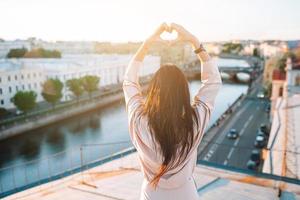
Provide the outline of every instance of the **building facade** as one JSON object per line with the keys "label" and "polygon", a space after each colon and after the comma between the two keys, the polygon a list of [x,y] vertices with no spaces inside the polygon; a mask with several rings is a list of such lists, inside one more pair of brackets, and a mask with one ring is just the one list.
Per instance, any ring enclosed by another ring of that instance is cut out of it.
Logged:
{"label": "building facade", "polygon": [[[0,59],[0,107],[7,109],[14,108],[14,104],[11,102],[11,98],[19,91],[35,91],[37,94],[37,102],[43,101],[42,92],[42,85],[44,81],[51,78],[60,80],[64,84],[62,101],[67,101],[73,99],[73,94],[66,88],[66,82],[70,79],[83,77],[87,75],[94,75],[100,77],[99,87],[103,87],[114,84],[121,83],[127,66],[133,55],[103,55],[85,54],[83,55],[66,55],[60,59]],[[153,74],[160,66],[160,57],[156,56],[147,56],[144,61],[144,67],[141,68],[140,72],[140,76],[145,76]]]}

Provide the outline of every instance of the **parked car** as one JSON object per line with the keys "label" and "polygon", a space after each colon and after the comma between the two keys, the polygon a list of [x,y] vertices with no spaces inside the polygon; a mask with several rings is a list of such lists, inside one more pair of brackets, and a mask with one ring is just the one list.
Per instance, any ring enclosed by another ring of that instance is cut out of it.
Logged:
{"label": "parked car", "polygon": [[235,139],[238,138],[239,135],[236,129],[230,129],[230,130],[227,134],[227,138],[231,139]]}
{"label": "parked car", "polygon": [[268,103],[265,109],[266,112],[269,113],[271,108],[271,105],[269,104]]}
{"label": "parked car", "polygon": [[263,91],[259,91],[261,92],[258,92],[257,97],[258,98],[262,99],[265,98],[264,92]]}
{"label": "parked car", "polygon": [[267,125],[265,124],[261,124],[259,130],[260,128],[260,131],[267,135],[269,135],[269,131]]}
{"label": "parked car", "polygon": [[251,154],[249,161],[247,163],[247,168],[253,170],[257,170],[262,160],[262,155],[261,150],[257,149],[254,149]]}
{"label": "parked car", "polygon": [[266,138],[262,135],[257,135],[254,143],[254,146],[258,148],[262,148],[265,147],[266,143]]}

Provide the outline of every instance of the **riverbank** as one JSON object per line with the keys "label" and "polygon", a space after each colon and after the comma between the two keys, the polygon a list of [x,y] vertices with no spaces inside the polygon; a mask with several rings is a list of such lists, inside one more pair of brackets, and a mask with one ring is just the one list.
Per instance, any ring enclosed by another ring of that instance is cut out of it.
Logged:
{"label": "riverbank", "polygon": [[[124,100],[124,97],[122,89],[122,83],[119,84],[113,86],[117,88],[108,92],[101,93],[101,94],[90,99],[78,102],[73,101],[72,104],[65,106],[67,107],[60,108],[56,110],[50,110],[48,114],[47,111],[45,114],[41,115],[32,116],[25,120],[21,122],[17,121],[10,126],[6,127],[2,125],[2,129],[0,132],[0,141],[10,137],[32,130],[40,128],[44,126],[50,125],[56,122],[83,114],[92,110],[102,108],[117,102]],[[145,78],[140,81],[141,86],[143,91],[145,91],[149,83],[149,79]]]}

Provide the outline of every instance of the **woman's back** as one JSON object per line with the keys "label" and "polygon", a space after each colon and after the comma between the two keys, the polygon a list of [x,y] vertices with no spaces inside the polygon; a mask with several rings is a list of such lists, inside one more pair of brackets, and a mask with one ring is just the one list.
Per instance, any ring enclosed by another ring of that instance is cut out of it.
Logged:
{"label": "woman's back", "polygon": [[[202,72],[202,80],[205,82],[199,90],[195,97],[192,105],[186,99],[181,105],[185,104],[181,110],[177,108],[180,103],[176,106],[177,101],[166,105],[162,103],[162,99],[165,101],[170,97],[166,98],[168,92],[168,88],[162,93],[154,94],[164,98],[151,98],[145,101],[142,95],[140,86],[138,82],[138,70],[142,65],[142,61],[139,57],[144,48],[142,48],[130,63],[124,78],[123,87],[128,117],[130,137],[138,153],[142,171],[144,178],[141,194],[141,199],[175,199],[197,199],[197,192],[192,175],[197,159],[197,149],[202,139],[205,128],[208,124],[216,95],[221,85],[221,78],[217,67],[213,61],[208,59],[203,63]],[[174,105],[178,111],[169,113],[167,108],[164,113],[159,111],[165,110],[159,106],[169,107],[171,112]],[[191,108],[191,118],[182,123],[180,114],[182,111],[182,120],[187,119],[188,108]],[[160,86],[153,89],[160,92],[161,87],[166,87],[166,85]],[[145,112],[147,106],[147,102],[150,106],[150,112]],[[191,124],[192,128],[191,132],[187,132],[190,130],[186,124]],[[148,94],[148,99],[153,93]],[[190,140],[185,138],[190,136]],[[176,87],[171,90],[176,90]],[[180,95],[176,98],[181,98]]]}

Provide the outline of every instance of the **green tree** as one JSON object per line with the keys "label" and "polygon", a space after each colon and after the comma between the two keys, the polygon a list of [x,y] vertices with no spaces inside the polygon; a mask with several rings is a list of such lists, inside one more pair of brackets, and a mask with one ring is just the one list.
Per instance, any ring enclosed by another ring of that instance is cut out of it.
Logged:
{"label": "green tree", "polygon": [[72,91],[72,92],[76,97],[78,103],[79,98],[83,93],[84,91],[82,86],[82,82],[81,79],[79,79],[73,78],[75,79],[71,79],[66,82],[68,83],[66,83],[69,90]]}
{"label": "green tree", "polygon": [[6,57],[9,58],[22,58],[28,51],[27,49],[23,47],[24,48],[10,49],[10,50],[7,55]]}
{"label": "green tree", "polygon": [[34,49],[30,51],[25,53],[24,58],[61,58],[61,53],[59,51],[55,50],[51,51],[53,50],[48,50],[41,48],[37,48],[39,49]]}
{"label": "green tree", "polygon": [[284,72],[286,67],[287,58],[292,58],[290,59],[295,60],[296,58],[296,54],[294,52],[288,51],[290,52],[286,52],[283,56],[279,58],[276,65],[280,70],[280,71]]}
{"label": "green tree", "polygon": [[37,94],[33,91],[18,91],[14,96],[12,99],[12,101],[17,108],[19,110],[25,113],[25,114],[29,111],[33,109],[35,107],[36,103]]}
{"label": "green tree", "polygon": [[222,52],[222,53],[235,54],[239,54],[243,49],[243,48],[242,44],[236,43],[226,43],[223,45]]}
{"label": "green tree", "polygon": [[260,53],[258,48],[254,48],[253,51],[253,56],[256,57],[260,57]]}
{"label": "green tree", "polygon": [[48,102],[52,104],[53,108],[54,109],[57,102],[62,98],[62,94],[63,84],[59,79],[49,79],[45,81],[42,86],[42,95],[44,99]]}
{"label": "green tree", "polygon": [[92,98],[92,93],[98,89],[98,86],[100,79],[98,76],[88,75],[87,75],[83,77],[82,76],[81,81],[82,85],[85,91],[88,92],[90,99]]}

